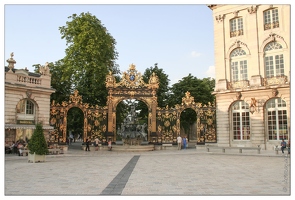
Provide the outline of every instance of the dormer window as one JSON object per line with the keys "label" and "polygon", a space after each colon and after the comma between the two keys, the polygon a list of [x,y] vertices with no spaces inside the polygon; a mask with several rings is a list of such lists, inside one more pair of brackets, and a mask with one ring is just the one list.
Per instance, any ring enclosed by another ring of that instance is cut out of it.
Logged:
{"label": "dormer window", "polygon": [[241,18],[235,18],[231,20],[230,21],[230,37],[236,37],[242,35],[243,35],[243,19]]}
{"label": "dormer window", "polygon": [[275,28],[279,28],[279,24],[278,9],[276,8],[277,9],[272,9],[264,11],[263,16],[264,14],[264,30],[267,30]]}

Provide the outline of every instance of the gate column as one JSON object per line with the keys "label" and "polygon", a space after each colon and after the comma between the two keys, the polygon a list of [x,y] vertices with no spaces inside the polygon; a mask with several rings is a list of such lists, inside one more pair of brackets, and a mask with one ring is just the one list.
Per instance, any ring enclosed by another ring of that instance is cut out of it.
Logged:
{"label": "gate column", "polygon": [[157,129],[156,124],[156,119],[157,103],[157,97],[154,96],[153,98],[152,105],[152,109],[151,116],[152,114],[151,119],[151,132],[154,134],[156,134],[156,127]]}

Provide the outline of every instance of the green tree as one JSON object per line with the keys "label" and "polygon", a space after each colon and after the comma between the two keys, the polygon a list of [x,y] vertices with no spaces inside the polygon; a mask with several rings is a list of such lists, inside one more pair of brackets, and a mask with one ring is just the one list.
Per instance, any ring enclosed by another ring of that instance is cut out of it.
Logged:
{"label": "green tree", "polygon": [[158,63],[155,63],[154,66],[147,69],[145,71],[143,75],[143,79],[147,84],[149,80],[149,79],[154,72],[158,77],[159,81],[159,87],[157,90],[157,95],[158,101],[157,99],[158,107],[164,107],[167,105],[166,101],[168,97],[167,94],[170,88],[169,89],[169,84],[170,78],[169,80],[167,73],[166,75],[163,69],[158,67]]}
{"label": "green tree", "polygon": [[71,93],[71,82],[66,80],[62,78],[64,74],[64,73],[63,69],[62,71],[63,65],[62,59],[58,61],[54,63],[56,64],[50,63],[51,81],[51,87],[55,89],[55,93],[52,93],[51,96],[51,101],[54,100],[57,102],[61,103],[63,101],[67,101],[69,100],[69,96]]}
{"label": "green tree", "polygon": [[[154,72],[158,77],[159,83],[159,87],[157,90],[157,101],[158,107],[165,107],[167,104],[168,94],[167,96],[169,89],[169,81],[170,81],[167,74],[165,74],[164,70],[160,68],[159,68],[157,62],[156,64],[155,62],[154,67],[147,68],[142,76],[145,83],[148,83],[151,76]],[[145,106],[145,103],[141,101],[139,101],[139,103],[137,107],[138,110],[141,110],[140,114],[139,112],[139,117],[142,119],[147,119],[148,113],[148,108],[146,104]]]}
{"label": "green tree", "polygon": [[43,131],[43,129],[42,125],[38,123],[35,127],[37,127],[36,128],[33,133],[31,138],[28,143],[28,148],[31,154],[45,155],[48,154],[48,149],[47,145]]}
{"label": "green tree", "polygon": [[[108,92],[105,86],[105,79],[110,70],[115,74],[119,73],[118,67],[115,61],[118,55],[115,48],[116,42],[115,40],[101,22],[94,16],[89,13],[81,13],[80,15],[74,14],[68,17],[69,21],[67,21],[65,26],[59,27],[62,39],[65,39],[67,47],[65,50],[65,57],[59,60],[54,63],[50,63],[51,81],[51,85],[56,91],[51,96],[51,101],[55,101],[59,103],[63,101],[68,101],[70,95],[76,88],[79,92],[79,95],[82,95],[84,103],[88,103],[91,105],[98,105],[102,106],[106,105],[107,96]],[[75,112],[75,116],[70,115],[69,120],[70,124],[68,128],[70,130],[79,130],[79,128],[75,127],[76,123],[71,123],[73,119],[83,119],[83,113],[79,112]],[[39,65],[35,65],[35,70],[38,70]]]}
{"label": "green tree", "polygon": [[55,71],[60,73],[59,81],[62,83],[66,82],[70,82],[71,92],[75,89],[79,89],[79,94],[83,96],[83,102],[102,106],[106,104],[107,91],[105,85],[105,78],[109,71],[112,71],[114,74],[119,73],[118,67],[115,61],[118,55],[115,48],[116,42],[115,40],[103,25],[99,19],[89,13],[81,13],[80,15],[74,14],[68,18],[72,20],[67,22],[65,26],[59,27],[60,32],[62,36],[61,38],[66,40],[67,47],[65,51],[66,55],[63,59],[59,61],[54,69]]}
{"label": "green tree", "polygon": [[190,74],[187,76],[182,78],[179,82],[172,85],[170,92],[171,92],[169,98],[169,106],[173,106],[177,104],[181,104],[182,102],[182,97],[184,97],[186,92],[190,92],[190,95],[194,97],[194,101],[197,103],[208,104],[208,102],[213,103],[214,103],[215,99],[215,96],[211,94],[213,92],[215,84],[215,80],[210,78],[199,79]]}

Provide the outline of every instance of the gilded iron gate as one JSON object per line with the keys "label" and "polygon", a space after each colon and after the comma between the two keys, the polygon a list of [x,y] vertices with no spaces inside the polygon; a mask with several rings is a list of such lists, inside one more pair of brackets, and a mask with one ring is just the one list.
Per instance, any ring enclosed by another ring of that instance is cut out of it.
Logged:
{"label": "gilded iron gate", "polygon": [[180,120],[180,115],[185,109],[190,108],[194,110],[197,116],[196,127],[196,137],[198,143],[212,143],[217,142],[216,131],[216,108],[209,102],[207,106],[194,102],[194,98],[187,91],[180,105],[178,104],[171,108],[166,107],[162,108],[157,107],[157,100],[156,91],[159,86],[159,81],[157,76],[153,73],[149,80],[149,84],[144,82],[140,73],[136,70],[135,65],[132,64],[127,72],[124,71],[122,79],[119,83],[116,83],[115,78],[111,73],[106,77],[106,87],[108,90],[107,105],[103,107],[97,106],[91,106],[87,103],[82,103],[82,96],[79,95],[77,90],[71,95],[68,102],[64,101],[60,104],[53,101],[51,107],[50,120],[50,124],[55,127],[56,131],[52,133],[50,140],[53,142],[66,142],[67,132],[67,114],[69,110],[74,107],[80,108],[84,114],[83,137],[83,142],[88,138],[94,139],[96,137],[105,142],[110,139],[115,142],[116,140],[116,108],[119,102],[125,99],[134,99],[142,101],[148,106],[148,143],[176,143],[177,136],[181,133]]}
{"label": "gilded iron gate", "polygon": [[180,136],[180,116],[183,110],[189,108],[193,109],[196,113],[197,117],[196,126],[196,137],[198,143],[213,143],[217,142],[216,133],[216,110],[210,102],[206,105],[202,105],[201,103],[195,103],[193,98],[188,91],[186,93],[184,98],[183,96],[181,105],[177,104],[172,108],[157,108],[157,130],[156,134],[152,135],[151,141],[154,143],[176,143],[176,139],[179,134]]}
{"label": "gilded iron gate", "polygon": [[82,103],[82,96],[78,94],[78,90],[74,90],[74,94],[70,95],[70,99],[68,102],[64,101],[60,104],[53,101],[51,105],[50,112],[50,124],[55,127],[55,132],[52,132],[50,138],[50,142],[54,142],[65,143],[67,136],[67,114],[70,109],[74,107],[80,108],[84,115],[83,132],[83,141],[85,142],[87,137],[93,139],[97,137],[102,140],[106,142],[106,137],[105,137],[107,129],[107,111],[106,107],[101,107],[97,105],[95,106],[91,106],[87,103]]}

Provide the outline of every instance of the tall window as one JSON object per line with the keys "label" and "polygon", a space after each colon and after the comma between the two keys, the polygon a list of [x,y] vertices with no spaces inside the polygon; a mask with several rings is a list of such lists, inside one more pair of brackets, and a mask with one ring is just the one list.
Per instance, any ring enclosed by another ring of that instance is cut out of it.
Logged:
{"label": "tall window", "polygon": [[240,48],[237,48],[232,52],[230,56],[231,60],[231,69],[232,81],[234,82],[242,80],[248,80],[247,67],[246,52]]}
{"label": "tall window", "polygon": [[230,37],[235,37],[241,35],[243,35],[243,19],[241,18],[237,18],[230,20]]}
{"label": "tall window", "polygon": [[268,29],[278,28],[279,26],[279,19],[278,14],[278,10],[277,8],[275,9],[271,9],[266,11],[265,10],[263,14],[264,16],[264,30],[270,30]]}
{"label": "tall window", "polygon": [[249,104],[243,101],[238,101],[232,105],[232,112],[233,138],[235,140],[250,140],[250,129]]}
{"label": "tall window", "polygon": [[35,106],[33,102],[27,99],[21,99],[17,105],[17,120],[34,120],[35,116]]}
{"label": "tall window", "polygon": [[285,101],[280,98],[274,98],[270,100],[269,100],[266,105],[267,112],[267,116],[268,136],[269,140],[280,140],[284,139],[288,140],[287,115],[286,105]]}
{"label": "tall window", "polygon": [[266,46],[264,51],[265,55],[265,69],[266,77],[269,78],[275,76],[285,75],[284,74],[284,57],[282,51],[282,47],[279,43],[275,42],[271,42]]}

